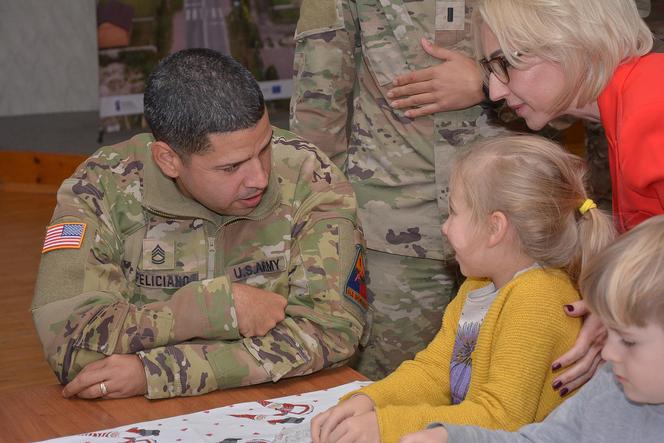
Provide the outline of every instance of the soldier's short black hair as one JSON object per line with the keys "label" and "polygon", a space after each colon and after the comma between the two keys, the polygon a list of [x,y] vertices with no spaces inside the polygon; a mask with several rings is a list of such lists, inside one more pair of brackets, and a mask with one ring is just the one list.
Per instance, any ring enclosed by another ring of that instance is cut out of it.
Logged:
{"label": "soldier's short black hair", "polygon": [[182,50],[168,56],[161,61],[149,77],[144,94],[144,116],[156,140],[165,142],[186,159],[192,154],[204,152],[209,146],[209,133],[225,133],[250,128],[256,125],[265,112],[264,98],[258,84],[249,71],[233,58],[210,49],[196,48]]}

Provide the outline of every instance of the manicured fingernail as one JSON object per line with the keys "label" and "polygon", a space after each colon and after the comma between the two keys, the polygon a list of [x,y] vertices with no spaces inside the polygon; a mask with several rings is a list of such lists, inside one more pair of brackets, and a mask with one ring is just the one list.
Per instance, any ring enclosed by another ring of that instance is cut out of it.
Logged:
{"label": "manicured fingernail", "polygon": [[561,368],[561,364],[559,363],[554,363],[552,366],[552,370],[557,370]]}
{"label": "manicured fingernail", "polygon": [[564,308],[569,312],[574,312],[574,306],[569,304],[565,304],[567,305],[564,305]]}
{"label": "manicured fingernail", "polygon": [[563,388],[559,391],[559,395],[562,397],[563,397],[569,392],[568,388]]}
{"label": "manicured fingernail", "polygon": [[559,389],[562,385],[562,383],[559,379],[557,382],[556,380],[552,386],[554,390],[555,390]]}
{"label": "manicured fingernail", "polygon": [[392,98],[394,94],[392,93],[394,92],[391,91],[387,92],[387,96],[388,98]]}

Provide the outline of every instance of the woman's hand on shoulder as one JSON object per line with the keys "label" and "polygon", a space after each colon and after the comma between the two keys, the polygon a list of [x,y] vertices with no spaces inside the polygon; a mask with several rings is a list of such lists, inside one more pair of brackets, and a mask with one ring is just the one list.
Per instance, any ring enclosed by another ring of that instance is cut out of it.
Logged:
{"label": "woman's hand on shoulder", "polygon": [[584,301],[580,300],[564,307],[566,314],[572,317],[585,317],[582,328],[573,347],[554,362],[551,369],[555,371],[566,368],[554,381],[553,388],[559,391],[560,395],[563,396],[586,383],[594,374],[599,366],[603,361],[601,357],[601,352],[606,336],[606,329],[596,314],[590,313]]}

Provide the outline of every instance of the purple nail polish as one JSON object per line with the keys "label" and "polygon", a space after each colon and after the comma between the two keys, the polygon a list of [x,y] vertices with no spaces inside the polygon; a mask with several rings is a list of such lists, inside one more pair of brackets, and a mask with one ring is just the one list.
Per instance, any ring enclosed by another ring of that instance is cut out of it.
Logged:
{"label": "purple nail polish", "polygon": [[567,305],[564,305],[564,307],[567,311],[571,313],[572,312],[574,312],[574,306],[569,304],[565,304]]}
{"label": "purple nail polish", "polygon": [[554,391],[555,390],[559,389],[562,385],[562,382],[559,380],[555,382],[552,387],[553,387]]}
{"label": "purple nail polish", "polygon": [[559,393],[561,397],[563,397],[569,392],[568,388],[562,388]]}
{"label": "purple nail polish", "polygon": [[559,363],[554,363],[552,366],[552,370],[556,371],[557,370],[561,368],[561,364]]}

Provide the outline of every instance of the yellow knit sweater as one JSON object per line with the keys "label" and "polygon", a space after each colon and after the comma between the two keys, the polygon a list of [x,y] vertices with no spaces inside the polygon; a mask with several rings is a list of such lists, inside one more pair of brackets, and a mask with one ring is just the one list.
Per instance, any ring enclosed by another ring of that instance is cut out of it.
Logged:
{"label": "yellow knit sweater", "polygon": [[550,369],[553,361],[573,345],[581,326],[581,320],[568,317],[564,312],[563,305],[580,299],[578,293],[565,273],[557,270],[536,268],[519,275],[501,288],[485,317],[472,356],[472,371],[469,389],[464,401],[457,405],[451,405],[450,382],[450,364],[459,318],[469,292],[486,285],[487,281],[467,279],[461,287],[457,296],[448,306],[444,315],[442,328],[427,348],[416,355],[415,359],[402,363],[397,370],[384,379],[344,397],[347,398],[358,392],[368,395],[374,401],[382,442],[397,442],[405,434],[420,430],[433,421],[475,425],[495,429],[515,430],[525,424],[541,420],[563,400],[551,386],[555,376]]}

